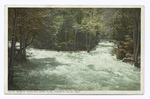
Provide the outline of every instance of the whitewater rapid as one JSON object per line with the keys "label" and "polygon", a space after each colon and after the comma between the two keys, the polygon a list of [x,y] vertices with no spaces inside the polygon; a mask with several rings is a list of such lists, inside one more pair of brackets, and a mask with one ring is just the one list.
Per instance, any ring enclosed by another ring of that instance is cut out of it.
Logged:
{"label": "whitewater rapid", "polygon": [[43,68],[38,68],[35,70],[30,70],[28,74],[29,79],[30,78],[37,78],[36,81],[31,83],[38,89],[51,90],[83,90],[88,91],[95,90],[99,91],[104,90],[112,91],[110,90],[140,90],[140,69],[135,67],[129,63],[125,63],[120,60],[116,59],[116,56],[111,56],[111,52],[115,46],[112,42],[105,41],[101,41],[93,50],[88,53],[85,51],[69,52],[63,51],[57,52],[59,51],[53,51],[41,49],[37,49],[31,48],[27,49],[27,53],[30,54],[29,60],[34,63],[38,65],[38,67],[42,67]]}

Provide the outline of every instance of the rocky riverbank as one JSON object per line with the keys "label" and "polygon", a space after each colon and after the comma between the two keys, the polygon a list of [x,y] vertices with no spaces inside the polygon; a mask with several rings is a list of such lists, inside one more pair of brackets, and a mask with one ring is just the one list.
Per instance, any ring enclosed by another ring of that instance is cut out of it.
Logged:
{"label": "rocky riverbank", "polygon": [[[134,54],[128,53],[130,52],[125,49],[123,48],[125,47],[121,47],[126,45],[121,45],[121,41],[117,41],[115,40],[113,41],[115,45],[116,45],[118,46],[114,49],[114,51],[115,49],[114,54],[119,55],[121,54],[123,58],[118,58],[118,55],[117,58],[122,60],[122,62],[131,63],[129,64],[134,64]],[[141,62],[141,57],[139,54],[138,59],[138,65],[140,68]],[[123,50],[122,53],[118,54],[118,51],[117,53],[116,49],[119,50]],[[127,49],[130,50],[130,48]],[[126,53],[125,54],[125,52],[126,52]],[[124,55],[124,56],[123,57],[123,55]]]}
{"label": "rocky riverbank", "polygon": [[[125,58],[122,59],[122,61],[127,63],[134,64],[134,59],[133,54],[127,53]],[[141,57],[139,55],[138,60],[138,66],[142,65],[141,64]]]}

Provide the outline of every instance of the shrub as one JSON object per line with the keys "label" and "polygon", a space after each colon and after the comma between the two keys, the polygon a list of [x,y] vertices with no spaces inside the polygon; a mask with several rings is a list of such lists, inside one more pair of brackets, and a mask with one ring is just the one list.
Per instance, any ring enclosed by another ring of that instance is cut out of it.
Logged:
{"label": "shrub", "polygon": [[133,46],[133,42],[132,38],[128,35],[125,36],[125,41],[121,41],[119,46],[117,46],[119,47],[115,49],[114,53],[116,54],[118,59],[123,59],[126,55],[128,53],[133,54],[134,49]]}

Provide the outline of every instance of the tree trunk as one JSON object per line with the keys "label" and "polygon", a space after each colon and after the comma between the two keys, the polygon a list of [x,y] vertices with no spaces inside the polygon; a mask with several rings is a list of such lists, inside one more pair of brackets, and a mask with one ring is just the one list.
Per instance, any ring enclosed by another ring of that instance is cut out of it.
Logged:
{"label": "tree trunk", "polygon": [[25,33],[23,31],[23,59],[26,60],[26,46],[25,37]]}
{"label": "tree trunk", "polygon": [[133,11],[132,15],[134,16],[132,16],[133,22],[133,36],[134,50],[134,66],[137,67],[138,67],[138,57],[139,43],[139,39],[137,33],[138,35],[138,31],[137,24],[138,26],[137,19],[137,14],[134,8]]}
{"label": "tree trunk", "polygon": [[12,37],[11,48],[11,53],[9,62],[8,67],[8,90],[11,84],[12,85],[13,84],[13,80],[14,68],[14,60],[15,52],[16,38],[15,34],[16,30],[16,24],[17,26],[16,20],[17,22],[17,16],[16,18],[17,14],[16,16],[17,13],[15,8],[14,10],[15,14],[14,18],[13,29]]}
{"label": "tree trunk", "polygon": [[[136,56],[136,60],[137,62],[135,64],[136,67],[140,67],[140,62],[139,58],[140,50],[140,20],[139,19],[141,18],[137,19],[137,47],[136,52],[135,56],[136,54],[135,58]],[[140,13],[141,12],[137,11],[138,12],[137,17],[139,16],[140,18]]]}
{"label": "tree trunk", "polygon": [[[87,53],[88,52],[89,52],[91,48],[91,34],[90,32],[89,39],[89,45]],[[93,25],[93,8],[92,11],[92,30],[94,28]]]}
{"label": "tree trunk", "polygon": [[66,46],[66,51],[67,49],[67,32],[65,28],[65,34]]}
{"label": "tree trunk", "polygon": [[135,60],[134,64],[136,67],[140,67],[138,59],[139,53],[140,42],[139,35],[139,27],[138,29],[138,33],[137,46],[135,53]]}
{"label": "tree trunk", "polygon": [[77,30],[75,30],[74,42],[74,51],[75,53],[75,48],[76,40],[76,36]]}
{"label": "tree trunk", "polygon": [[78,48],[78,34],[76,32],[76,48]]}
{"label": "tree trunk", "polygon": [[20,54],[22,54],[22,34],[20,34]]}
{"label": "tree trunk", "polygon": [[20,57],[19,57],[21,61],[23,56],[22,53],[23,52],[22,49],[23,51],[22,46],[23,43],[22,38],[23,40],[22,33],[22,28],[20,27],[19,26],[20,30]]}
{"label": "tree trunk", "polygon": [[89,35],[89,41],[88,52],[90,51],[91,41],[91,32]]}
{"label": "tree trunk", "polygon": [[[12,85],[13,84],[13,80],[14,68],[13,70],[14,62],[15,49],[16,39],[14,35],[12,38],[11,49],[11,53],[10,60],[8,68],[8,84]],[[9,87],[9,86],[8,85],[8,87]]]}
{"label": "tree trunk", "polygon": [[88,42],[87,39],[88,41],[87,36],[87,31],[86,34],[86,48],[88,53]]}
{"label": "tree trunk", "polygon": [[42,38],[40,36],[40,48],[42,49],[43,48],[42,43]]}

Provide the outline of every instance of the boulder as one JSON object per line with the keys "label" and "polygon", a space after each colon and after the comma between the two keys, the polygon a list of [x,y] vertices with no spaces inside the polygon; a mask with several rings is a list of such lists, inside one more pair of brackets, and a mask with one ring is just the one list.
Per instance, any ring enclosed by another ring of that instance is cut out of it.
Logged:
{"label": "boulder", "polygon": [[122,62],[133,63],[134,62],[133,58],[129,57],[131,58],[124,58],[123,57]]}
{"label": "boulder", "polygon": [[132,57],[133,59],[133,55],[129,53],[127,53],[126,56],[126,58],[131,58]]}

